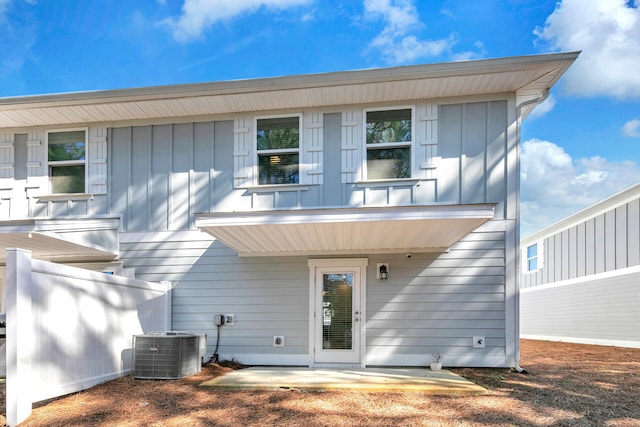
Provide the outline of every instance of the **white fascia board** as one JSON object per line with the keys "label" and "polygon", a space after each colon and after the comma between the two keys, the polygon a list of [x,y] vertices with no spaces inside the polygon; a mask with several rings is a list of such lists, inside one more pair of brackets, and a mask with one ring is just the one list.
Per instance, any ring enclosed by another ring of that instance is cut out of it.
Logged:
{"label": "white fascia board", "polygon": [[362,84],[377,82],[473,75],[487,73],[514,72],[529,68],[533,69],[551,63],[567,63],[562,67],[565,71],[577,58],[580,52],[547,54],[466,61],[373,69],[263,78],[217,82],[145,87],[141,88],[92,91],[0,98],[0,111],[21,108],[49,107],[59,105],[76,105],[109,102],[129,102],[145,100],[178,98],[258,92],[267,92],[293,89]]}
{"label": "white fascia board", "polygon": [[200,228],[223,226],[270,225],[291,224],[326,223],[344,223],[382,221],[392,221],[430,219],[455,219],[478,218],[493,219],[495,211],[495,204],[481,204],[479,205],[422,206],[347,208],[304,210],[270,211],[231,213],[208,213],[196,214],[196,226]]}

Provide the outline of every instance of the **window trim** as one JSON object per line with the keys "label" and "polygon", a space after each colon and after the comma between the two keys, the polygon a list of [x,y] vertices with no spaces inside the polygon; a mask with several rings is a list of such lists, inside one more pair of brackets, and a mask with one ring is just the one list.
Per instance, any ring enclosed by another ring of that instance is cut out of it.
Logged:
{"label": "window trim", "polygon": [[[544,241],[538,241],[533,243],[532,243],[523,248],[523,261],[525,273],[533,273],[538,271],[542,269],[544,264],[543,262],[544,258]],[[536,246],[536,256],[532,257],[528,256],[529,248]],[[529,262],[534,259],[536,259],[536,269],[529,269]]]}
{"label": "window trim", "polygon": [[[46,174],[48,182],[47,194],[53,196],[71,196],[88,194],[89,174],[89,127],[79,127],[77,128],[72,128],[50,129],[45,131],[45,139],[46,141],[44,151],[46,158]],[[76,131],[83,131],[85,136],[84,141],[85,145],[84,160],[80,160],[58,161],[50,162],[49,157],[49,135],[53,133],[73,132]],[[84,165],[84,191],[76,193],[55,193],[52,191],[51,170],[51,165],[56,166],[63,166]]]}
{"label": "window trim", "polygon": [[[266,187],[295,186],[303,184],[303,137],[303,113],[293,113],[289,114],[283,114],[256,116],[253,119],[254,130],[253,135],[253,147],[254,151],[253,162],[254,162],[253,173],[254,177],[253,182],[253,187],[259,188]],[[297,149],[279,149],[259,150],[257,146],[258,121],[264,119],[291,118],[298,117],[298,133],[299,137]],[[291,183],[275,184],[271,183],[263,184],[260,183],[259,162],[260,155],[279,154],[294,154],[298,154],[298,183]]]}
{"label": "window trim", "polygon": [[[404,180],[408,180],[417,178],[417,174],[415,161],[416,157],[416,105],[395,105],[391,106],[365,108],[363,111],[362,137],[363,141],[363,156],[362,160],[363,182],[394,182]],[[411,173],[409,177],[395,178],[385,178],[381,179],[368,177],[367,162],[368,149],[367,138],[367,112],[401,110],[407,109],[411,109],[411,141],[407,142],[378,143],[371,145],[379,149],[384,148],[398,148],[409,147],[410,153],[409,165]]]}

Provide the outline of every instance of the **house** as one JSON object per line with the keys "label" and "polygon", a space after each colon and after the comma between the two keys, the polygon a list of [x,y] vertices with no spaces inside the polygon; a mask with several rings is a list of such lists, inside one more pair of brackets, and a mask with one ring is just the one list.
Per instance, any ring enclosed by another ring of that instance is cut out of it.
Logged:
{"label": "house", "polygon": [[521,122],[577,58],[578,52],[237,81],[19,97],[0,99],[0,240],[3,246],[29,249],[36,258],[152,281],[172,282],[171,329],[208,334],[208,353],[247,364],[318,366],[425,366],[438,351],[446,366],[517,366],[519,357],[519,256],[519,139]]}
{"label": "house", "polygon": [[526,338],[640,348],[640,182],[598,203],[528,236],[521,241],[522,265],[521,292],[521,335]]}

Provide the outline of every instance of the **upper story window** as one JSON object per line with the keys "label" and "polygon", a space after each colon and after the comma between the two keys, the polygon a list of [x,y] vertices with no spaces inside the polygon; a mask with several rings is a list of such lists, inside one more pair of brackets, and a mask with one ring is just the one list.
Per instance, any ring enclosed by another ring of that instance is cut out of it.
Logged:
{"label": "upper story window", "polygon": [[412,126],[412,108],[403,108],[401,109],[371,110],[366,112],[366,172],[366,178],[370,180],[383,179],[389,179],[410,178],[412,174],[411,167],[411,159],[413,131]]}
{"label": "upper story window", "polygon": [[300,116],[289,116],[287,117],[263,118],[257,119],[256,130],[256,142],[258,162],[258,185],[286,184],[299,184],[300,158]]}
{"label": "upper story window", "polygon": [[50,192],[53,194],[86,193],[86,130],[73,130],[71,131],[64,131],[48,132],[47,136],[48,158],[48,170],[50,182]]}
{"label": "upper story window", "polygon": [[526,252],[526,258],[527,256],[526,265],[527,271],[532,271],[536,270],[541,267],[539,264],[540,257],[539,256],[540,251],[539,250],[539,246],[537,243],[527,247]]}

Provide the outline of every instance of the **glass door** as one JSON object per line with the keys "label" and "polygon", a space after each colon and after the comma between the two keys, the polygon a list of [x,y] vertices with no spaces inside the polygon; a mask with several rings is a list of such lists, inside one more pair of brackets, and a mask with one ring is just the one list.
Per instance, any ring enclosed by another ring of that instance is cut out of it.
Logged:
{"label": "glass door", "polygon": [[324,267],[316,269],[315,280],[315,350],[314,359],[316,363],[339,363],[360,364],[360,335],[361,331],[360,288],[361,277],[359,268],[339,267]]}

